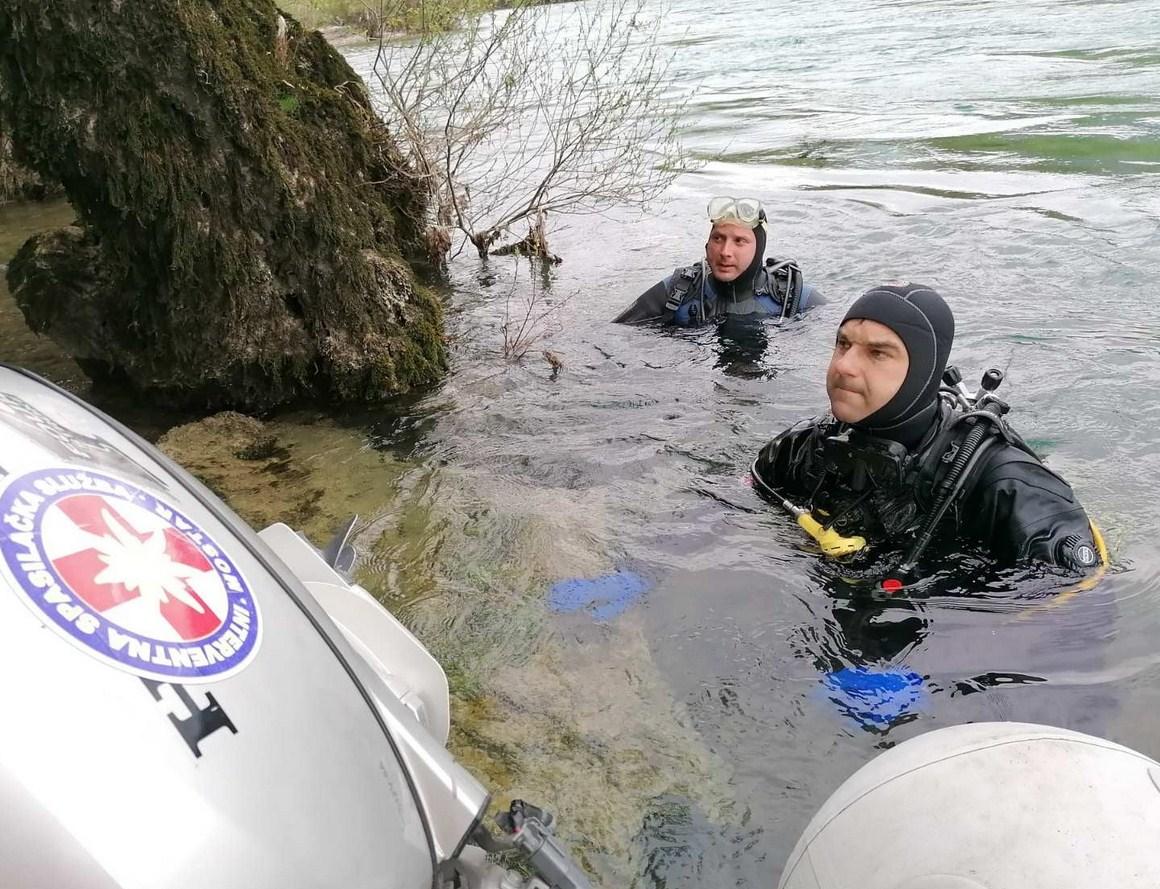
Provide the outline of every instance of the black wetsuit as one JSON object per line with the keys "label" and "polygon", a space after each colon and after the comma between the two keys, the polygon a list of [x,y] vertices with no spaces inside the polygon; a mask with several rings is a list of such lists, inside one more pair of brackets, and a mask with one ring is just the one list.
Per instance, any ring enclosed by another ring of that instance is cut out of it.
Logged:
{"label": "black wetsuit", "polygon": [[791,261],[765,260],[766,234],[764,224],[754,227],[755,253],[749,264],[735,280],[728,282],[717,281],[705,262],[677,269],[667,278],[649,288],[613,319],[614,323],[637,324],[652,322],[681,327],[695,327],[732,318],[759,318],[765,316],[794,316],[825,301],[816,287],[803,281],[801,270]]}
{"label": "black wetsuit", "polygon": [[[843,535],[858,534],[902,548],[908,548],[935,502],[938,484],[950,469],[944,457],[961,443],[965,428],[947,428],[955,413],[943,405],[918,445],[912,449],[860,432],[829,418],[787,431],[763,447],[752,468],[761,485],[770,486],[798,504],[812,508],[819,520],[830,520]],[[1069,485],[1034,456],[1013,434],[1010,439],[998,438],[966,481],[962,492],[940,522],[939,537],[966,538],[984,547],[997,562],[1010,565],[1028,559],[1083,571],[1095,565],[1097,554],[1088,519]],[[890,448],[903,458],[896,473],[893,460],[879,457]]]}
{"label": "black wetsuit", "polygon": [[[926,285],[912,284],[886,285],[869,290],[853,303],[842,321],[874,321],[896,332],[908,354],[907,374],[893,398],[870,415],[848,426],[831,419],[789,430],[765,446],[752,466],[757,482],[815,510],[815,517],[846,535],[876,537],[906,549],[919,536],[939,497],[939,484],[947,475],[973,421],[960,420],[940,397],[939,388],[954,337],[954,316],[942,297]],[[941,536],[953,533],[980,542],[999,563],[1011,564],[1028,559],[1079,570],[1095,566],[1099,555],[1087,517],[1068,484],[1048,468],[1005,423],[989,424],[978,460],[961,478],[962,486],[937,525]]]}

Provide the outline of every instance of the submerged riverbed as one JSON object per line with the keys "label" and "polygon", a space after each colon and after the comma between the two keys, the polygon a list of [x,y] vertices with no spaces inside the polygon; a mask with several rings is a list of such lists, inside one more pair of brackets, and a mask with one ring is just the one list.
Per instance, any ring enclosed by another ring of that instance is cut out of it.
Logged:
{"label": "submerged riverbed", "polygon": [[[881,748],[939,726],[984,719],[1039,721],[1094,732],[1160,757],[1160,558],[1154,542],[1160,520],[1160,327],[1151,302],[1160,267],[1160,61],[1152,2],[837,2],[821,7],[769,0],[723,14],[680,0],[666,19],[666,40],[677,49],[674,94],[696,90],[688,110],[689,143],[709,161],[677,182],[664,205],[644,217],[615,213],[559,223],[550,246],[566,260],[545,276],[517,260],[456,259],[448,301],[454,369],[438,390],[379,409],[335,417],[299,411],[269,421],[295,470],[267,469],[316,539],[347,512],[361,513],[362,581],[402,614],[448,667],[456,697],[454,749],[497,790],[555,806],[568,838],[582,838],[585,860],[613,886],[772,886],[799,831],[830,791]],[[959,322],[953,360],[971,381],[990,365],[1006,370],[1012,422],[1070,482],[1109,538],[1115,569],[1093,592],[1046,598],[1039,587],[959,579],[959,594],[881,609],[853,608],[792,524],[757,498],[744,482],[751,457],[777,430],[825,408],[823,373],[837,319],[857,292],[890,278],[929,282],[948,298]],[[672,334],[613,326],[607,320],[657,278],[698,257],[705,234],[704,203],[711,194],[756,195],[771,209],[770,255],[795,258],[832,301],[805,320],[771,332],[765,352],[740,353],[712,332]],[[5,292],[0,294],[5,357],[86,392],[76,365],[24,329]],[[501,325],[532,294],[556,307],[542,338],[519,365],[503,362]],[[68,220],[67,206],[0,208],[0,262],[35,228]],[[901,679],[892,693],[842,691],[834,675],[860,667]],[[179,420],[160,413],[130,419],[152,434]],[[350,47],[346,54],[366,75],[374,50]]]}

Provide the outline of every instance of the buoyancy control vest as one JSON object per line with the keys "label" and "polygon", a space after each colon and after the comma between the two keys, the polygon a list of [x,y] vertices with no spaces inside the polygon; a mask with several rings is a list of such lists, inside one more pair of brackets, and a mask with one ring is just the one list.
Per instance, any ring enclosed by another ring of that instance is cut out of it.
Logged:
{"label": "buoyancy control vest", "polygon": [[1004,376],[996,368],[985,373],[980,391],[971,396],[954,367],[947,367],[928,427],[910,447],[828,417],[799,424],[766,444],[753,463],[752,474],[757,490],[782,502],[830,556],[867,551],[866,539],[878,536],[890,551],[900,547],[905,556],[892,569],[895,584],[912,572],[928,543],[947,532],[981,542],[992,556],[1006,565],[1027,558],[1075,570],[1106,570],[1108,550],[1071,489],[1004,420],[1008,406],[992,392]]}
{"label": "buoyancy control vest", "polygon": [[750,315],[760,311],[759,298],[770,297],[779,309],[779,320],[793,317],[801,310],[803,277],[799,266],[793,261],[768,258],[759,274],[755,275],[753,290],[745,299],[735,300],[718,293],[709,285],[705,261],[675,270],[672,280],[673,284],[665,304],[662,319],[663,323],[672,323],[683,308],[687,307],[687,325],[692,326],[723,320],[727,315]]}
{"label": "buoyancy control vest", "polygon": [[818,426],[806,453],[802,454],[801,480],[812,492],[809,506],[841,533],[870,533],[901,542],[918,535],[944,495],[950,499],[947,505],[958,525],[958,508],[977,480],[984,462],[973,462],[962,477],[953,478],[955,490],[942,491],[972,430],[982,425],[982,436],[1010,445],[1039,463],[1039,458],[1015,431],[1003,421],[987,422],[944,402],[936,422],[913,451],[892,440],[880,438],[834,421]]}

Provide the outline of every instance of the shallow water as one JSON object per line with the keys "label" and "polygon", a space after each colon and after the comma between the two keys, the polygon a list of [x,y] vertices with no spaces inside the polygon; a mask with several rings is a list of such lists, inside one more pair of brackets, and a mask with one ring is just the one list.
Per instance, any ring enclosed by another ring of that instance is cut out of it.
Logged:
{"label": "shallow water", "polygon": [[[1160,561],[1155,544],[1160,463],[1160,329],[1151,302],[1160,273],[1160,53],[1149,2],[838,2],[823,5],[764,1],[724,13],[679,0],[666,18],[665,41],[678,49],[673,94],[689,93],[689,144],[708,161],[676,182],[665,205],[642,217],[617,212],[557,223],[551,248],[566,259],[545,278],[516,261],[455,260],[449,310],[454,370],[436,392],[341,419],[351,453],[375,448],[392,456],[375,504],[373,461],[359,460],[365,582],[394,604],[448,664],[461,701],[459,750],[495,784],[562,807],[563,824],[594,836],[586,860],[615,883],[628,866],[640,886],[771,886],[803,825],[835,786],[883,747],[939,726],[985,719],[1037,721],[1095,732],[1160,757]],[[1009,584],[965,574],[960,594],[872,609],[852,606],[789,521],[760,501],[744,482],[749,460],[774,432],[825,407],[823,372],[836,321],[852,296],[885,278],[925,281],[945,293],[959,321],[953,360],[973,380],[989,365],[1006,369],[1012,423],[1068,478],[1109,539],[1116,569],[1094,592],[1046,598],[1039,583]],[[711,333],[671,334],[609,325],[612,315],[662,275],[699,255],[707,195],[756,194],[772,209],[771,254],[795,258],[832,303],[771,335],[764,355],[737,355]],[[603,610],[552,610],[554,583],[621,573],[645,589]],[[502,322],[533,290],[542,304],[559,306],[522,364],[501,360]],[[6,353],[55,375],[75,373],[27,339],[10,340]],[[895,677],[889,696],[836,687],[860,667]],[[306,459],[324,474],[349,464],[303,442],[304,416],[285,418]],[[346,50],[365,71],[371,50]],[[547,348],[564,364],[556,373],[540,353]]]}
{"label": "shallow water", "polygon": [[[456,264],[456,371],[447,387],[419,407],[429,419],[420,449],[515,493],[502,512],[518,515],[528,492],[549,492],[611,570],[630,570],[652,584],[636,603],[608,621],[642,625],[653,661],[701,742],[728,767],[732,809],[715,820],[687,806],[669,806],[641,832],[643,885],[771,885],[804,823],[836,785],[880,748],[937,726],[986,719],[1039,721],[1098,733],[1160,755],[1156,717],[1157,519],[1159,325],[1149,299],[1160,274],[1160,57],[1149,3],[847,2],[826,5],[763,3],[726,14],[678,1],[667,19],[667,41],[678,47],[675,93],[695,89],[688,118],[690,144],[709,162],[676,182],[663,209],[640,218],[619,214],[560,223],[551,247],[564,258],[540,298],[561,303],[545,343],[565,364],[557,375],[534,347],[523,365],[502,371],[494,356],[510,288],[525,298],[533,276],[525,266]],[[1071,482],[1112,543],[1116,569],[1094,592],[1043,599],[1043,585],[960,580],[963,595],[876,610],[851,607],[785,518],[763,505],[743,482],[749,460],[772,433],[824,407],[823,368],[842,307],[863,288],[892,278],[930,282],[948,297],[959,321],[954,360],[972,380],[990,365],[1005,369],[1013,422]],[[664,334],[609,325],[606,319],[674,266],[695,260],[704,237],[703,205],[710,194],[759,195],[772,210],[771,254],[794,257],[834,301],[807,320],[772,334],[762,357],[732,355],[715,334]],[[860,666],[919,680],[893,696],[845,693],[826,677]],[[551,618],[561,637],[590,644],[583,612]]]}

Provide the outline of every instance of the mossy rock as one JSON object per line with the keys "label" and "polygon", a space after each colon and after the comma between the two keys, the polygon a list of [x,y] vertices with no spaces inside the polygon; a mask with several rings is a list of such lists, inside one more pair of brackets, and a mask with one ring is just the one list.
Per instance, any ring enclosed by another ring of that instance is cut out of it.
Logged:
{"label": "mossy rock", "polygon": [[32,328],[61,344],[90,374],[177,404],[257,409],[304,398],[367,402],[431,383],[446,369],[439,301],[429,290],[415,287],[408,259],[422,257],[426,191],[409,170],[378,117],[358,76],[317,32],[307,32],[267,0],[158,0],[152,3],[94,4],[80,0],[11,0],[0,7],[0,109],[16,160],[63,187],[79,215],[76,229],[34,236],[14,258],[7,273],[11,290]]}
{"label": "mossy rock", "polygon": [[20,164],[14,159],[11,140],[3,129],[4,124],[0,121],[0,203],[15,201],[33,201],[42,200],[58,195],[60,191],[59,186],[44,182],[35,172]]}
{"label": "mossy rock", "polygon": [[290,415],[265,422],[228,410],[169,430],[156,442],[163,451],[197,477],[252,526],[259,529],[275,522],[285,522],[322,547],[337,528],[356,513],[370,521],[391,506],[398,481],[412,468],[383,453],[365,448],[362,435],[328,419],[314,415]]}
{"label": "mossy rock", "polygon": [[163,435],[157,443],[161,450],[192,473],[253,527],[262,528],[276,522],[285,522],[296,528],[311,524],[318,514],[323,489],[304,467],[297,462],[273,432],[256,419],[233,412],[222,412],[199,421],[176,427]]}

